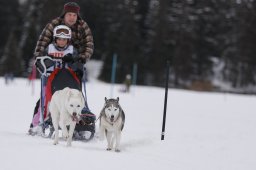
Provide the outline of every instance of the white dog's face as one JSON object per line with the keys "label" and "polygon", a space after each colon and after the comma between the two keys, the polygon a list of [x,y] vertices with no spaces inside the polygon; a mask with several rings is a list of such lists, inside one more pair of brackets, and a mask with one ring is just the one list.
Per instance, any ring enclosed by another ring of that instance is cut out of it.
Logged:
{"label": "white dog's face", "polygon": [[69,92],[66,104],[66,108],[68,112],[71,116],[74,119],[78,119],[80,117],[82,109],[84,108],[85,104],[84,99],[81,93],[76,91],[72,91],[73,90],[69,91]]}
{"label": "white dog's face", "polygon": [[117,121],[115,120],[118,118],[119,114],[119,107],[115,107],[114,105],[110,105],[110,106],[105,108],[105,112],[107,119],[111,122]]}

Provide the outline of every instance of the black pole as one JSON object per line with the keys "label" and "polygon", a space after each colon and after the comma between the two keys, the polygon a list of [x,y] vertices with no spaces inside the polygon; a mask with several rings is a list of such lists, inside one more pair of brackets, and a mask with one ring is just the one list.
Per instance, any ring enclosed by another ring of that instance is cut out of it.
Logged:
{"label": "black pole", "polygon": [[165,92],[165,96],[164,105],[163,118],[162,127],[161,140],[164,140],[165,132],[165,126],[166,116],[167,106],[168,90],[169,75],[169,71],[170,63],[168,60],[166,63],[166,77]]}

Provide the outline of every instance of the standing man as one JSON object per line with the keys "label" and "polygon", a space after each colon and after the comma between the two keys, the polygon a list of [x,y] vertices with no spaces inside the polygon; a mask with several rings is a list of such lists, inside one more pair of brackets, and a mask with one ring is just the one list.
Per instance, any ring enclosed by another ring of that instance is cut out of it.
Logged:
{"label": "standing man", "polygon": [[94,48],[93,37],[90,29],[88,25],[80,16],[79,11],[80,13],[80,8],[78,4],[74,2],[69,2],[64,5],[64,7],[63,12],[60,17],[58,17],[54,19],[49,23],[46,26],[42,32],[37,42],[34,54],[34,57],[42,56],[44,52],[48,45],[52,42],[53,38],[53,30],[56,26],[61,25],[65,25],[72,29],[72,35],[71,44],[77,49],[79,61],[84,64],[88,60],[89,60],[91,56],[93,53]]}

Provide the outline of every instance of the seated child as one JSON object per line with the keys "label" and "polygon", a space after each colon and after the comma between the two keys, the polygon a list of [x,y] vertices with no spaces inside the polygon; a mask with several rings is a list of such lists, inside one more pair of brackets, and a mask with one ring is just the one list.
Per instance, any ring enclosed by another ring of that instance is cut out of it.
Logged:
{"label": "seated child", "polygon": [[[72,33],[70,28],[64,25],[58,25],[60,26],[56,26],[53,31],[53,42],[46,48],[45,53],[44,55],[51,56],[53,59],[56,63],[50,62],[52,61],[45,61],[45,65],[47,66],[47,72],[53,71],[54,67],[52,66],[55,64],[55,66],[60,66],[58,62],[55,61],[61,61],[70,62],[74,60],[74,59],[77,55],[77,50],[71,44],[71,37]],[[40,73],[44,70],[43,66],[41,64],[40,58],[39,56],[36,60],[36,63],[35,63]]]}
{"label": "seated child", "polygon": [[[46,56],[50,56],[53,60],[44,60],[44,61],[46,68],[47,73],[44,78],[47,83],[47,77],[49,77],[56,67],[57,68],[62,67],[62,62],[66,63],[65,67],[69,67],[70,66],[75,72],[79,72],[79,74],[81,74],[83,65],[84,64],[80,63],[82,66],[77,66],[77,64],[71,64],[69,63],[73,63],[77,55],[77,51],[76,50],[71,43],[71,37],[72,33],[70,28],[64,25],[59,25],[54,28],[53,33],[53,42],[46,48],[45,53]],[[32,122],[30,126],[29,133],[30,134],[37,133],[33,129],[33,127],[35,127],[39,124],[40,116],[40,102],[38,101],[34,110],[34,113]],[[42,75],[44,68],[43,66],[42,66],[40,57],[38,57],[35,64],[37,68]],[[45,93],[46,89],[45,85],[43,90]]]}

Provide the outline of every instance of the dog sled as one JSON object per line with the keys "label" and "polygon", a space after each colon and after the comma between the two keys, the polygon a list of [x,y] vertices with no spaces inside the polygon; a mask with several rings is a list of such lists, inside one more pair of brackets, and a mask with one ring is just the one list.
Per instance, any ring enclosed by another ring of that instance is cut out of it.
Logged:
{"label": "dog sled", "polygon": [[[77,140],[86,141],[90,140],[94,137],[95,129],[95,116],[90,110],[88,106],[87,101],[84,75],[85,69],[82,63],[75,61],[71,63],[67,63],[63,61],[59,58],[54,58],[47,56],[37,57],[36,63],[38,71],[41,73],[41,95],[38,101],[34,110],[34,114],[32,122],[30,126],[29,134],[34,135],[38,134],[38,128],[42,136],[52,138],[54,134],[54,130],[52,122],[51,117],[48,110],[48,105],[50,101],[52,96],[56,91],[61,90],[67,87],[79,90],[80,92],[84,91],[83,95],[85,99],[85,106],[81,113],[81,121],[77,122],[73,136],[73,140]],[[81,88],[84,87],[84,90]]]}

